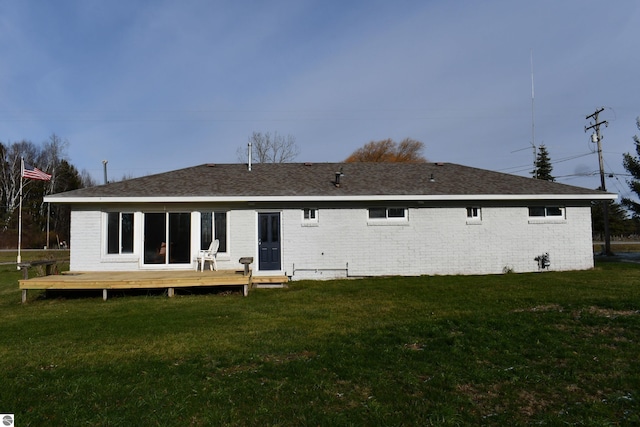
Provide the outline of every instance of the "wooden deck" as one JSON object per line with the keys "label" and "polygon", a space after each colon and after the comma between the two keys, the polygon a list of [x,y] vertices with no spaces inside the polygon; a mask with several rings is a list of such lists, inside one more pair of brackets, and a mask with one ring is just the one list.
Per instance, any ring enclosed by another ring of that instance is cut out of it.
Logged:
{"label": "wooden deck", "polygon": [[175,288],[230,286],[241,286],[245,297],[255,281],[261,283],[284,283],[288,280],[286,276],[254,277],[250,274],[245,275],[243,271],[228,270],[208,271],[191,271],[148,271],[126,272],[67,272],[57,275],[50,275],[23,280],[19,280],[19,287],[22,291],[22,302],[27,302],[27,290],[103,290],[103,300],[107,300],[108,290],[161,289],[167,289],[170,298],[174,295]]}

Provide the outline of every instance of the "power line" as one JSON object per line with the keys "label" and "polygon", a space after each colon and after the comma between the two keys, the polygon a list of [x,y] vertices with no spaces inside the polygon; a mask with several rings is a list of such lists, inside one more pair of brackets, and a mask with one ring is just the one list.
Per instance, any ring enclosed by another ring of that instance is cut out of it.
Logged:
{"label": "power line", "polygon": [[[599,114],[604,111],[604,107],[596,110],[593,114],[586,116],[586,120],[593,119],[593,122],[589,122],[590,126],[585,126],[585,132],[594,128],[595,132],[591,138],[593,143],[597,143],[597,147],[601,184],[601,190],[606,192],[606,187],[604,169],[604,163],[602,153],[602,147],[601,142],[603,138],[600,131],[600,126],[603,125],[608,126],[607,120],[599,121]],[[611,255],[610,244],[609,220],[608,218],[608,207],[609,203],[606,199],[602,201],[604,229],[605,251],[605,255]]]}
{"label": "power line", "polygon": [[[590,153],[586,153],[574,155],[559,159],[554,161],[550,161],[550,164],[560,163],[591,155],[595,153],[591,152]],[[510,171],[513,173],[528,171],[531,167],[528,165],[520,165],[511,167],[498,170],[504,172]]]}

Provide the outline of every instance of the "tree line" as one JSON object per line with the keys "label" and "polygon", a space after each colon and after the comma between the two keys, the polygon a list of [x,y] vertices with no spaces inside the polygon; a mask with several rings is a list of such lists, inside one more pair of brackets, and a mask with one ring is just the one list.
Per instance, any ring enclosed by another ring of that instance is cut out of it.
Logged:
{"label": "tree line", "polygon": [[[42,199],[47,195],[76,189],[95,184],[86,170],[81,173],[69,162],[67,155],[68,142],[53,133],[45,142],[39,145],[27,140],[10,143],[0,142],[0,248],[16,248],[19,216],[20,192],[22,186],[22,241],[25,248],[43,247],[47,245],[53,247],[60,242],[69,240],[70,220],[70,207],[61,205],[47,205]],[[23,158],[25,163],[32,165],[51,175],[50,181],[44,181],[22,178],[21,166]],[[47,242],[48,236],[52,241]]]}
{"label": "tree line", "polygon": [[[53,133],[46,141],[39,145],[27,140],[10,143],[0,142],[0,248],[14,248],[17,242],[18,216],[21,180],[23,184],[22,213],[23,247],[42,247],[46,245],[53,247],[63,241],[69,241],[70,223],[70,207],[63,205],[48,206],[42,199],[47,195],[97,185],[86,169],[80,172],[69,162],[67,154],[68,142]],[[421,141],[406,138],[398,143],[391,139],[370,141],[350,154],[343,162],[427,162],[423,155],[424,145]],[[253,132],[249,139],[255,163],[278,163],[294,161],[300,151],[293,136],[274,133]],[[640,203],[624,197],[620,203],[609,202],[609,220],[611,235],[640,236]],[[636,156],[627,153],[623,155],[623,166],[633,178],[628,183],[632,191],[640,197],[640,137],[633,136]],[[555,181],[551,159],[546,146],[540,145],[532,174],[535,179]],[[21,163],[22,158],[27,163],[35,166],[51,175],[51,181],[21,179]],[[604,229],[602,202],[593,202],[592,207],[592,224],[594,237],[601,235]],[[246,151],[242,147],[237,150],[238,160],[242,162],[246,157]],[[640,131],[640,116],[635,122]],[[46,241],[49,236],[54,241]]]}
{"label": "tree line", "polygon": [[[640,239],[640,204],[629,198],[623,198],[619,204],[613,201],[594,201],[591,205],[593,238],[597,240],[604,240],[604,207],[603,203],[607,203],[609,230],[611,236],[620,239]],[[640,137],[632,136],[635,144],[636,158],[627,152],[623,156],[623,166],[633,178],[628,184],[633,192],[640,196]],[[552,174],[553,168],[549,153],[545,145],[540,145],[532,173],[534,178],[551,181],[556,181]],[[640,116],[635,122],[640,130]]]}

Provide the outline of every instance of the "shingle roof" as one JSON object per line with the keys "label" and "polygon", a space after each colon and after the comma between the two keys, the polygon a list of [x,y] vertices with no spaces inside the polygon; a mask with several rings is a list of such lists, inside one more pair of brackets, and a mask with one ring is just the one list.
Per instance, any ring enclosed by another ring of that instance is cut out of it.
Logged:
{"label": "shingle roof", "polygon": [[[578,187],[447,163],[269,163],[253,164],[251,172],[245,164],[207,164],[58,194],[48,197],[46,201],[59,202],[90,202],[96,198],[107,202],[110,198],[124,199],[164,198],[168,199],[237,198],[320,198],[324,199],[375,196],[424,196],[430,198],[461,196],[568,196],[581,199],[613,199],[616,195]],[[342,174],[339,187],[335,185],[336,174],[340,170]]]}

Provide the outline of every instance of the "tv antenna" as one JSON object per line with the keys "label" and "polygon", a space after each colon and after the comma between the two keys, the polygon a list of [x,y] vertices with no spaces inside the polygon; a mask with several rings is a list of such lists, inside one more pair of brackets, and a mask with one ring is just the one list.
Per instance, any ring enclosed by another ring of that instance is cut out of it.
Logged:
{"label": "tv antenna", "polygon": [[531,139],[531,143],[533,151],[533,162],[534,168],[532,172],[533,178],[537,178],[537,170],[536,165],[537,153],[537,149],[535,143],[535,108],[534,85],[533,57],[533,49],[531,49],[530,54],[531,80],[531,132],[532,136]]}

